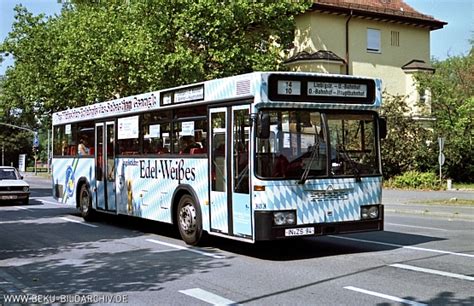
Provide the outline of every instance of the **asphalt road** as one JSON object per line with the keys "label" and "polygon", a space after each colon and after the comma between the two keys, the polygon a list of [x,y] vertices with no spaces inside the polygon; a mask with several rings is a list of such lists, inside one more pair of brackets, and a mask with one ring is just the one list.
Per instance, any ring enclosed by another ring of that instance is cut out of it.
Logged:
{"label": "asphalt road", "polygon": [[411,205],[411,198],[397,202],[403,195],[384,192],[384,200],[387,204],[385,231],[360,234],[321,237],[253,245],[211,237],[205,247],[190,248],[181,241],[177,232],[169,225],[122,217],[105,217],[99,222],[85,224],[73,209],[60,206],[52,200],[49,185],[41,180],[28,178],[34,191],[29,205],[2,204],[0,209],[0,303],[7,303],[7,299],[28,297],[30,302],[46,303],[50,302],[116,304],[127,302],[132,305],[207,305],[211,304],[282,305],[398,305],[402,303],[414,305],[474,305],[474,218],[470,219],[467,210],[465,218],[451,217],[448,213],[436,215],[393,210],[394,205]]}

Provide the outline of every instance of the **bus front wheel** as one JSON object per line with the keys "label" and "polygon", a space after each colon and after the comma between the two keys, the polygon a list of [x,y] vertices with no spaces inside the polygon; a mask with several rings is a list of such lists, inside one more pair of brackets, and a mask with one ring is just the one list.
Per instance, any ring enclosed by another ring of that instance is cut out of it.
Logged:
{"label": "bus front wheel", "polygon": [[177,224],[180,234],[182,238],[187,244],[192,245],[197,245],[201,239],[202,235],[202,224],[201,215],[198,204],[195,202],[194,198],[189,195],[183,195],[178,203],[177,212]]}
{"label": "bus front wheel", "polygon": [[93,221],[94,217],[94,212],[92,206],[92,198],[88,187],[87,184],[83,184],[80,189],[79,196],[79,207],[81,215],[85,221]]}

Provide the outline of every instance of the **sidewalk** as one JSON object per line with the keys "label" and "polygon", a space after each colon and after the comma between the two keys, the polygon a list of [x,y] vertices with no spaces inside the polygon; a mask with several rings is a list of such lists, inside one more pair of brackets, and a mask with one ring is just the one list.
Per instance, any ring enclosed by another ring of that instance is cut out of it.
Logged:
{"label": "sidewalk", "polygon": [[[460,191],[456,190],[442,191],[422,191],[404,190],[384,189],[382,195],[382,202],[385,207],[385,212],[392,212],[396,213],[434,216],[453,219],[466,220],[470,220],[474,221],[474,205],[462,205],[456,204],[456,200],[474,200],[474,191]],[[450,204],[436,204],[431,202],[435,200],[439,201],[444,200],[450,200]]]}
{"label": "sidewalk", "polygon": [[25,177],[48,177],[48,179],[51,175],[51,173],[45,172],[37,172],[35,175],[35,172],[28,172],[24,171],[26,172],[19,172]]}

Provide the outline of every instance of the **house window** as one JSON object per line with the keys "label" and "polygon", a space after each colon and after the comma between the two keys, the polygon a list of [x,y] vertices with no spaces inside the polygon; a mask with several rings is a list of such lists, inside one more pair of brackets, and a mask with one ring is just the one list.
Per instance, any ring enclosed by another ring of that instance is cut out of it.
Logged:
{"label": "house window", "polygon": [[399,39],[400,33],[397,31],[391,31],[391,45],[394,46],[398,47],[400,45],[400,41]]}
{"label": "house window", "polygon": [[418,90],[419,98],[419,102],[423,104],[427,104],[428,103],[427,90],[424,88],[419,88]]}
{"label": "house window", "polygon": [[380,30],[376,29],[372,29],[368,28],[367,31],[367,51],[370,52],[380,53],[381,51],[381,34]]}

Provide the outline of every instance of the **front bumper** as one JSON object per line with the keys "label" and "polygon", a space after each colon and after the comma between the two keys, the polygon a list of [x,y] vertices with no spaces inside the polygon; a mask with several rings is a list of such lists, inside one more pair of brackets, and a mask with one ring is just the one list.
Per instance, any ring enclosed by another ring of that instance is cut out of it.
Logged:
{"label": "front bumper", "polygon": [[28,192],[1,192],[0,195],[0,201],[11,201],[24,200],[29,198],[30,193]]}
{"label": "front bumper", "polygon": [[379,205],[379,213],[378,218],[374,219],[350,221],[327,223],[322,223],[282,226],[275,226],[273,223],[273,211],[255,211],[255,241],[261,241],[294,238],[294,236],[285,236],[285,229],[290,229],[314,227],[314,234],[310,235],[304,235],[298,237],[306,237],[327,235],[334,234],[341,234],[374,231],[382,231],[384,228],[384,214],[383,205]]}

